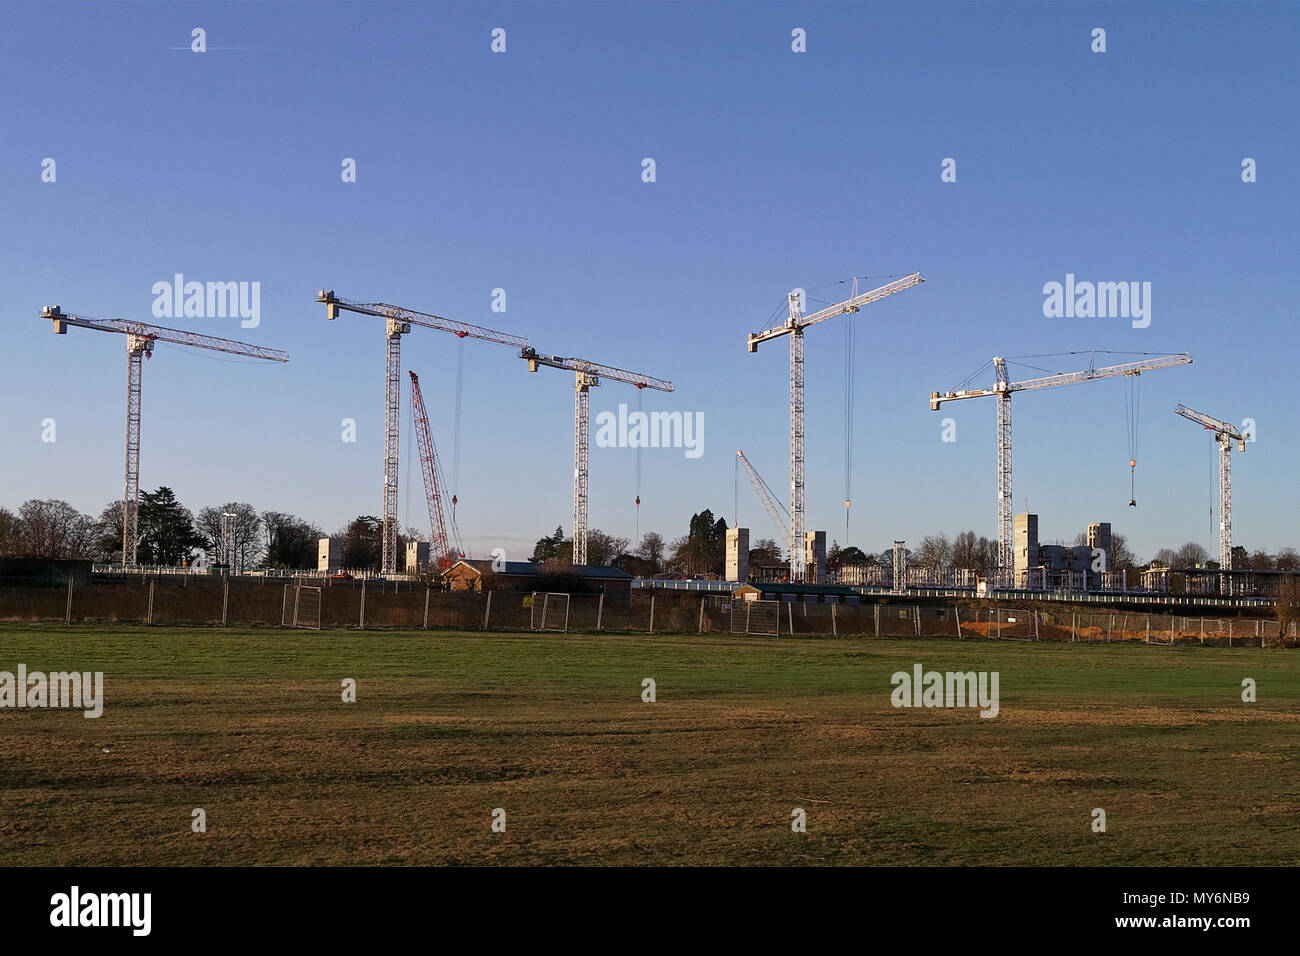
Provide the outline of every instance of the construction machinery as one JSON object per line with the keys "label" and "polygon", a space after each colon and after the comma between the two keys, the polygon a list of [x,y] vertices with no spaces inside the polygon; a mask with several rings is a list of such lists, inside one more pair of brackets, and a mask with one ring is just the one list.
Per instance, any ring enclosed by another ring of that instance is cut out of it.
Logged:
{"label": "construction machinery", "polygon": [[441,570],[445,570],[450,564],[452,553],[442,502],[441,473],[417,374],[413,371],[408,371],[411,380],[412,400],[412,411],[432,533],[430,560]]}
{"label": "construction machinery", "polygon": [[[1134,376],[1150,370],[1192,364],[1192,359],[1188,353],[1165,354],[1133,362],[1098,368],[1095,364],[1097,354],[1112,354],[1101,350],[1093,350],[1089,368],[1080,371],[1055,374],[1014,382],[1009,379],[1006,366],[1011,359],[995,356],[991,363],[996,378],[992,388],[934,392],[930,393],[930,408],[936,412],[944,402],[992,396],[997,398],[996,444],[997,448],[997,518],[998,538],[996,587],[1009,587],[1013,565],[1012,544],[1013,528],[1012,493],[1011,395],[1015,392],[1070,385],[1121,375]],[[967,382],[987,369],[986,365],[968,377]],[[1049,356],[1029,356],[1036,359]]]}
{"label": "construction machinery", "polygon": [[631,384],[638,389],[648,388],[666,392],[674,390],[671,382],[647,375],[589,361],[579,358],[541,355],[529,345],[521,348],[520,357],[527,361],[529,372],[536,372],[543,366],[573,371],[575,375],[574,487],[573,508],[573,547],[572,564],[585,565],[587,559],[588,525],[589,419],[589,389],[600,385],[603,379]]}
{"label": "construction machinery", "polygon": [[1232,546],[1232,508],[1231,463],[1232,442],[1236,442],[1240,453],[1245,451],[1246,436],[1233,425],[1189,408],[1181,403],[1175,409],[1175,413],[1214,432],[1214,439],[1219,446],[1219,497],[1220,519],[1219,565],[1221,570],[1228,571],[1233,569]]}
{"label": "construction machinery", "polygon": [[68,327],[72,326],[122,334],[126,336],[127,359],[127,423],[125,475],[123,505],[123,538],[122,567],[135,566],[138,547],[138,525],[142,360],[152,356],[155,343],[161,342],[206,349],[283,363],[289,360],[287,352],[222,338],[118,318],[98,319],[63,312],[58,305],[42,308],[41,318],[52,320],[55,334],[66,334]]}
{"label": "construction machinery", "polygon": [[858,277],[853,280],[853,295],[845,301],[830,306],[811,315],[803,316],[799,290],[788,293],[788,318],[784,324],[758,333],[749,333],[747,340],[748,352],[755,353],[760,344],[788,334],[790,338],[790,498],[789,546],[791,582],[803,582],[806,578],[807,567],[799,557],[804,554],[805,494],[805,477],[804,332],[809,327],[836,317],[857,312],[863,307],[881,299],[921,284],[924,280],[918,271],[862,294],[856,294]]}
{"label": "construction machinery", "polygon": [[785,506],[777,501],[771,489],[757,472],[741,450],[737,450],[736,455],[757,495],[763,505],[779,535],[783,535],[787,532],[789,524],[789,513]]}
{"label": "construction machinery", "polygon": [[523,349],[530,347],[526,338],[380,302],[360,302],[339,297],[331,290],[318,292],[316,301],[327,305],[327,319],[337,319],[341,310],[384,318],[386,325],[385,431],[384,498],[381,558],[381,573],[391,574],[396,570],[398,526],[397,513],[398,493],[400,410],[400,356],[401,336],[410,332],[413,325],[451,333],[462,339],[471,338]]}

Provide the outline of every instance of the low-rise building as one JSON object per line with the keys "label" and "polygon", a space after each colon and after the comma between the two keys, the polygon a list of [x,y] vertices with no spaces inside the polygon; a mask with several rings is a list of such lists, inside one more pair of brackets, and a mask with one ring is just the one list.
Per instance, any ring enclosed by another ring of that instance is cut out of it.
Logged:
{"label": "low-rise building", "polygon": [[860,603],[860,593],[849,587],[840,585],[786,583],[749,583],[735,590],[733,594],[737,600],[755,601],[759,600],[804,603],[832,603],[855,604]]}
{"label": "low-rise building", "polygon": [[552,570],[534,562],[498,562],[495,567],[493,560],[459,559],[443,572],[442,579],[450,590],[510,590],[515,591],[564,590],[566,586],[576,591],[611,594],[630,593],[633,576],[613,566],[572,565]]}

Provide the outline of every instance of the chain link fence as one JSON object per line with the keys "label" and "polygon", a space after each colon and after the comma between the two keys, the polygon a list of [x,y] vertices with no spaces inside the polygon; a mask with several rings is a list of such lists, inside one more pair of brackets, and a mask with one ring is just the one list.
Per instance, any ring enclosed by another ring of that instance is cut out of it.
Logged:
{"label": "chain link fence", "polygon": [[[880,601],[834,604],[736,599],[731,594],[648,589],[612,594],[572,594],[568,600],[568,632],[667,633],[830,636],[893,639],[939,638],[1090,643],[1138,642],[1179,646],[1192,644],[1253,647],[1298,644],[1295,622],[1283,629],[1276,620],[1196,617],[1103,609],[1076,611],[1039,607],[977,606],[972,603],[939,606]],[[335,582],[310,576],[295,580],[228,577],[163,576],[92,581],[91,585],[23,581],[0,583],[0,621],[61,621],[69,624],[125,622],[164,625],[291,626],[296,603],[300,625],[328,628],[442,628],[466,630],[529,630],[535,620],[532,593],[508,591],[436,591],[406,582]]]}

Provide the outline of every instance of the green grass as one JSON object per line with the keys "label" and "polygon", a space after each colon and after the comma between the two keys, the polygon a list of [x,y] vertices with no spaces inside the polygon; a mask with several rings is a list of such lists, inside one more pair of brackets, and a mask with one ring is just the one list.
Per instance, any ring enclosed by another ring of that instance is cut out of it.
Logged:
{"label": "green grass", "polygon": [[[660,636],[556,635],[0,625],[0,670],[103,670],[106,704],[98,721],[68,711],[0,709],[0,864],[539,864],[1293,864],[1300,856],[1300,656],[1288,651],[1189,647]],[[1001,714],[987,721],[972,710],[893,709],[889,675],[917,663],[936,670],[996,670],[1000,673]],[[808,811],[808,833],[792,834],[788,820],[795,806]],[[191,833],[191,809],[206,810],[208,833]],[[357,680],[358,703],[341,702],[341,680]],[[1258,703],[1241,702],[1244,677],[1258,681]],[[641,680],[656,680],[658,702],[641,702]],[[506,809],[507,832],[491,833],[491,812]],[[1107,811],[1107,833],[1089,829],[1095,807]]]}

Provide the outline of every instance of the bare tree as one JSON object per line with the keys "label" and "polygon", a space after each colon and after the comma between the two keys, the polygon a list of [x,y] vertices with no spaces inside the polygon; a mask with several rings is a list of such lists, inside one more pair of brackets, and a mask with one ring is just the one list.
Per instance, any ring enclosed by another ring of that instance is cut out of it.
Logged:
{"label": "bare tree", "polygon": [[629,539],[612,536],[598,529],[590,529],[588,533],[587,548],[587,559],[588,565],[596,566],[612,564],[613,559],[626,552],[629,546]]}
{"label": "bare tree", "polygon": [[20,548],[19,533],[20,521],[14,513],[6,508],[0,508],[0,557],[18,555]]}
{"label": "bare tree", "polygon": [[265,548],[260,534],[262,521],[252,504],[241,502],[229,502],[218,507],[204,507],[198,514],[195,521],[196,530],[204,538],[204,547],[209,557],[209,563],[216,563],[224,557],[221,551],[223,514],[234,514],[232,534],[234,568],[241,570],[259,566]]}
{"label": "bare tree", "polygon": [[931,569],[941,569],[950,565],[953,558],[953,545],[944,534],[923,537],[917,553],[916,560],[920,566]]}
{"label": "bare tree", "polygon": [[653,569],[652,573],[658,573],[662,567],[666,546],[664,538],[658,532],[648,531],[642,537],[637,552],[639,556],[649,561]]}
{"label": "bare tree", "polygon": [[980,556],[977,537],[973,531],[967,531],[958,534],[953,541],[952,552],[952,560],[953,566],[961,569],[978,570]]}
{"label": "bare tree", "polygon": [[31,499],[21,504],[17,517],[17,553],[27,556],[60,559],[77,558],[92,559],[96,551],[97,525],[95,519],[81,513],[65,501],[54,499]]}

